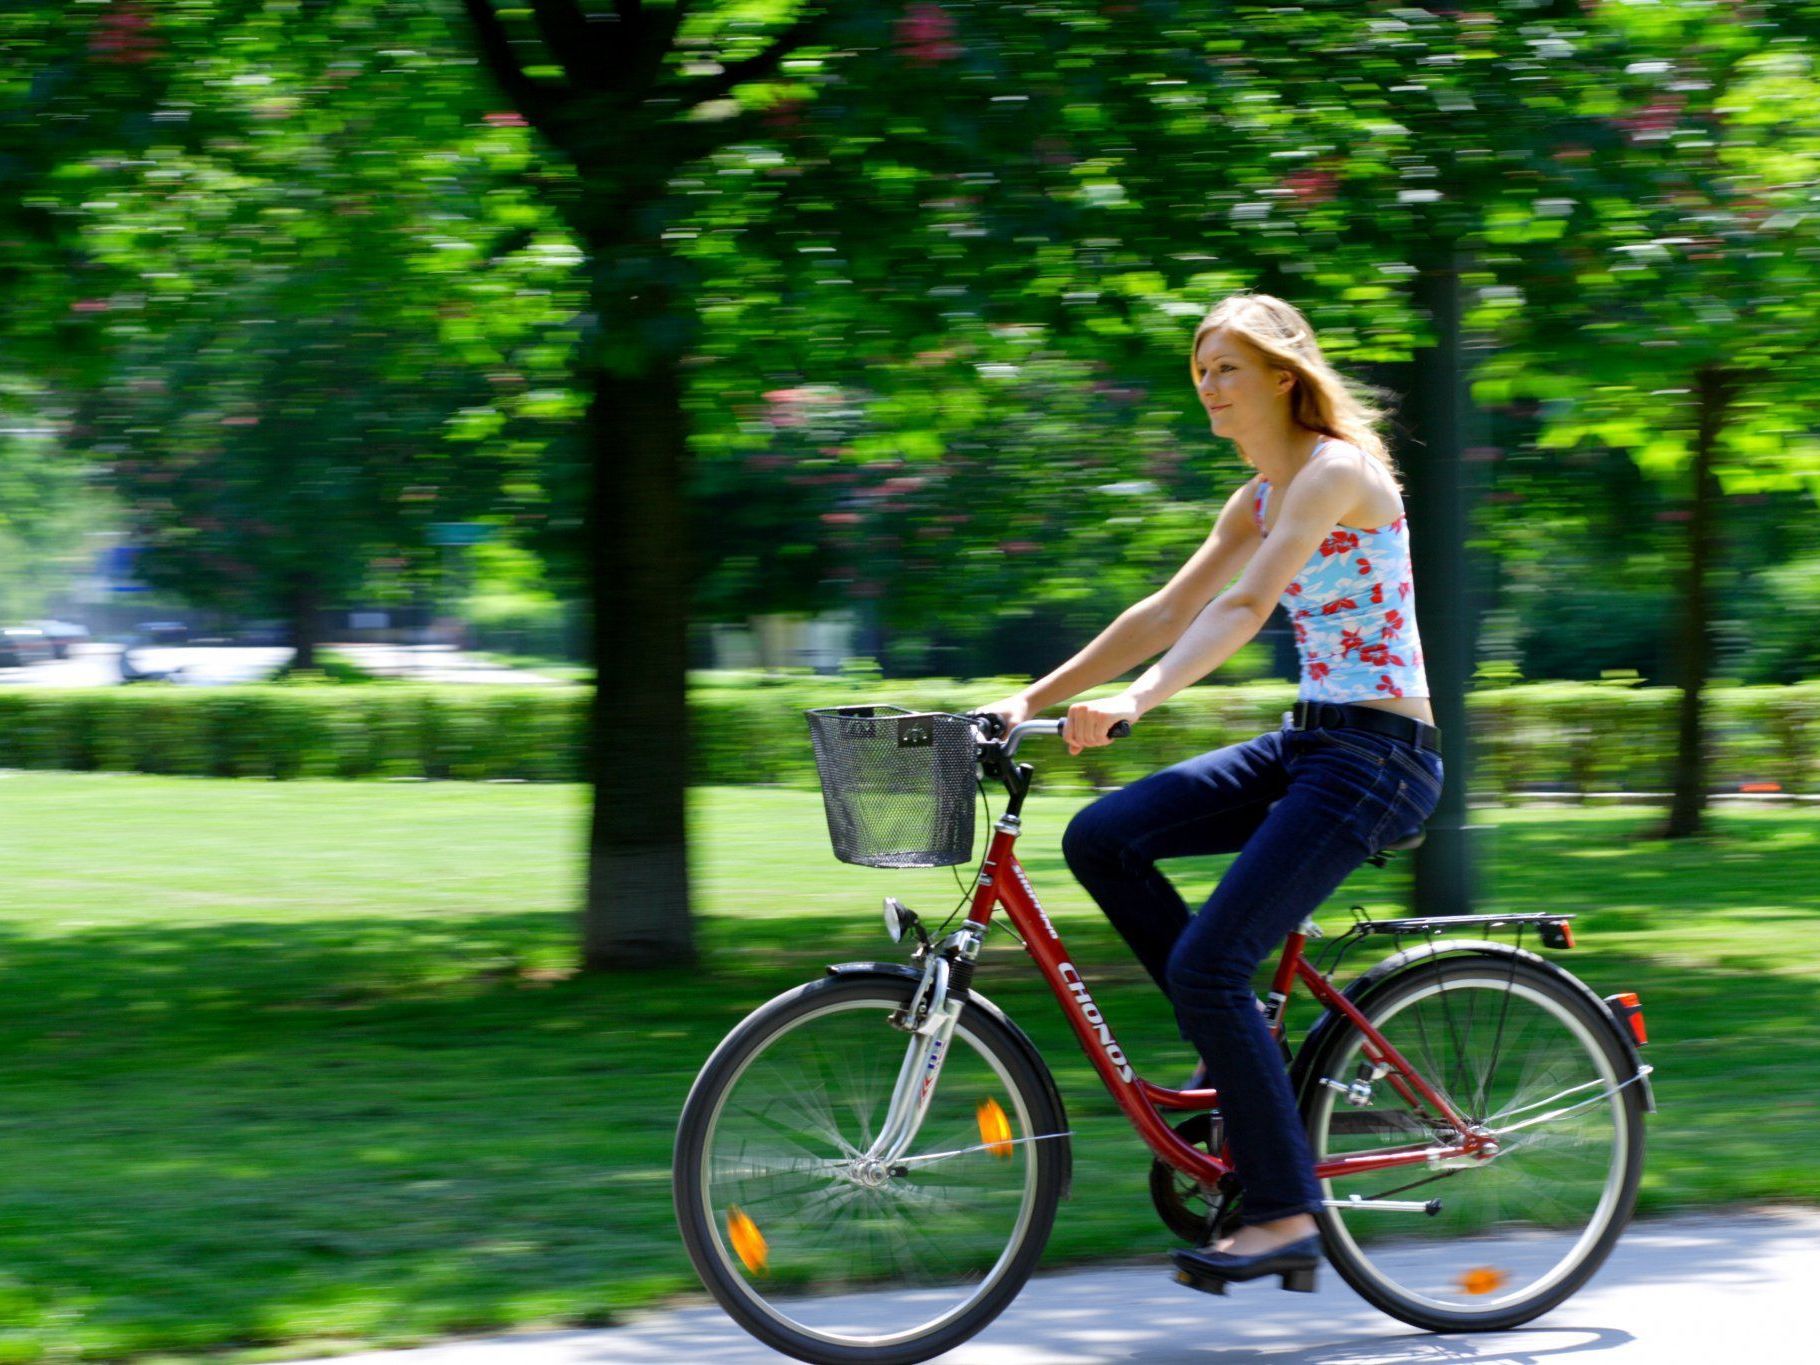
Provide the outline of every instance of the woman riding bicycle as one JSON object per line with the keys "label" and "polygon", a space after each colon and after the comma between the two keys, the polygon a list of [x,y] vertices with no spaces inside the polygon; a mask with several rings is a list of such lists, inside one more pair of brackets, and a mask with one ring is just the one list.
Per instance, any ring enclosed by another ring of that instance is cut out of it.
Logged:
{"label": "woman riding bicycle", "polygon": [[[1221,301],[1197,327],[1190,372],[1214,434],[1232,441],[1255,474],[1229,496],[1207,540],[1163,588],[1129,608],[1076,656],[1023,691],[986,708],[1014,724],[1163,655],[1118,696],[1070,705],[1063,734],[1072,753],[1106,743],[1116,722],[1132,721],[1217,668],[1257,634],[1280,599],[1292,621],[1301,659],[1299,701],[1281,729],[1179,763],[1098,800],[1075,816],[1063,839],[1067,863],[1173,1003],[1183,1032],[1221,1096],[1225,1133],[1245,1193],[1237,1235],[1175,1257],[1197,1279],[1249,1279],[1315,1265],[1321,1192],[1280,1050],[1258,1006],[1251,979],[1264,957],[1379,847],[1415,833],[1437,804],[1443,774],[1417,631],[1406,519],[1393,463],[1373,426],[1382,415],[1355,397],[1324,357],[1302,312],[1267,294],[1238,294]],[[1155,864],[1164,858],[1239,853],[1206,904],[1194,915]]]}

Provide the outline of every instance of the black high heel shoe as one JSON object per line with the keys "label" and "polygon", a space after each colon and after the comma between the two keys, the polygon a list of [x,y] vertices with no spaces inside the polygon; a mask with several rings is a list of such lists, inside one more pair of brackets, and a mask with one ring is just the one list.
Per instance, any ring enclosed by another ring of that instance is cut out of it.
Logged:
{"label": "black high heel shoe", "polygon": [[1321,1257],[1321,1242],[1317,1233],[1267,1252],[1249,1255],[1237,1255],[1209,1249],[1177,1249],[1170,1254],[1177,1268],[1176,1282],[1204,1292],[1224,1294],[1227,1284],[1278,1275],[1285,1290],[1297,1292],[1314,1292],[1316,1285],[1316,1269]]}

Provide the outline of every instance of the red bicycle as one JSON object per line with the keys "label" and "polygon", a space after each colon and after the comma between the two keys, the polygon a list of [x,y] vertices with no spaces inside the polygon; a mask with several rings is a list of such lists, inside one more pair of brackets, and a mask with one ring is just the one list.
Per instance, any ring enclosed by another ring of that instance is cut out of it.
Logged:
{"label": "red bicycle", "polygon": [[[1006,1308],[1035,1266],[1071,1180],[1071,1134],[1055,1080],[1027,1036],[974,988],[975,967],[995,910],[1002,906],[1105,1086],[1154,1155],[1151,1195],[1166,1226],[1195,1243],[1236,1222],[1243,1195],[1223,1147],[1216,1091],[1168,1089],[1140,1077],[1013,852],[1034,770],[1013,760],[1023,735],[1059,732],[1060,721],[1027,721],[999,739],[997,717],[934,715],[875,705],[810,712],[831,835],[841,858],[871,866],[953,865],[971,857],[975,781],[995,778],[1008,792],[960,926],[937,939],[894,897],[884,901],[889,936],[916,944],[908,964],[850,961],[768,1002],[735,1027],[702,1068],[680,1117],[673,1190],[683,1241],[708,1290],[746,1330],[780,1351],[815,1362],[918,1362],[960,1345]],[[1570,914],[1359,920],[1311,961],[1312,920],[1289,936],[1262,1007],[1285,1049],[1326,1199],[1319,1220],[1328,1261],[1372,1305],[1427,1330],[1505,1330],[1550,1310],[1582,1286],[1608,1255],[1632,1212],[1642,1168],[1644,1112],[1653,1111],[1641,1008],[1633,993],[1604,998],[1521,943],[1529,930],[1547,947],[1572,947]],[[1400,949],[1339,989],[1330,978],[1351,946],[1389,935]],[[1292,1053],[1285,1034],[1285,1005],[1299,981],[1324,1008]],[[1516,945],[1451,934],[1514,929]],[[1287,1289],[1312,1289],[1308,1273],[1284,1277]]]}

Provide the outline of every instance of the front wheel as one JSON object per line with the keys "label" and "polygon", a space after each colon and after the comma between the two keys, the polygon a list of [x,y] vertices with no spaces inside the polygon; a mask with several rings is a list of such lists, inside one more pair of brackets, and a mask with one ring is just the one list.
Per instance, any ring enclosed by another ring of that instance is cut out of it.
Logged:
{"label": "front wheel", "polygon": [[[1586,1282],[1613,1248],[1634,1207],[1643,1159],[1643,1103],[1632,1063],[1608,1016],[1578,988],[1543,968],[1506,958],[1438,958],[1393,975],[1358,1003],[1371,1025],[1475,1127],[1498,1136],[1496,1156],[1450,1158],[1325,1181],[1329,1205],[1319,1217],[1330,1261],[1363,1298],[1396,1318],[1433,1331],[1504,1330],[1529,1321],[1559,1304]],[[1442,1146],[1459,1136],[1424,1107],[1409,1103],[1395,1074],[1376,1076],[1361,1031],[1347,1023],[1326,1040],[1309,1068],[1303,1108],[1316,1162],[1413,1144]]]}
{"label": "front wheel", "polygon": [[1009,1027],[973,1001],[965,1005],[946,1051],[926,1116],[910,1145],[889,1164],[873,1157],[911,1037],[888,1020],[911,1000],[917,981],[868,975],[820,980],[777,997],[738,1025],[706,1063],[683,1110],[675,1152],[674,1195],[683,1241],[705,1285],[731,1316],[758,1339],[801,1360],[889,1365],[925,1360],[967,1341],[1008,1305],[1034,1267],[1052,1227],[1069,1157],[1063,1120],[1037,1064]]}

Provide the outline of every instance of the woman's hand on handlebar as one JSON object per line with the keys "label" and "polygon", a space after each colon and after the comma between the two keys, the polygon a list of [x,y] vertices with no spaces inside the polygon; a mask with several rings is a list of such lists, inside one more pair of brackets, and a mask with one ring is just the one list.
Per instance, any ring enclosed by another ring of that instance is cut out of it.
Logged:
{"label": "woman's hand on handlebar", "polygon": [[1135,723],[1142,714],[1135,702],[1127,693],[1107,698],[1074,703],[1070,707],[1061,733],[1072,755],[1077,755],[1083,748],[1104,746],[1112,741],[1111,730],[1118,722]]}
{"label": "woman's hand on handlebar", "polygon": [[991,704],[976,709],[980,713],[995,714],[1003,720],[1005,727],[1003,733],[1007,733],[1016,726],[1029,719],[1034,709],[1029,700],[1020,693]]}

